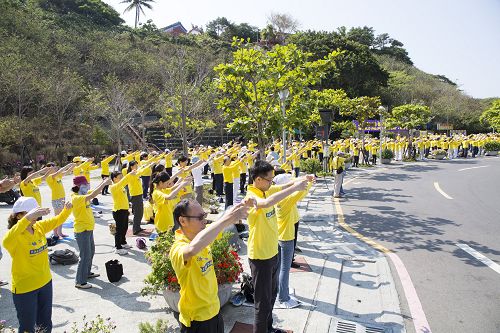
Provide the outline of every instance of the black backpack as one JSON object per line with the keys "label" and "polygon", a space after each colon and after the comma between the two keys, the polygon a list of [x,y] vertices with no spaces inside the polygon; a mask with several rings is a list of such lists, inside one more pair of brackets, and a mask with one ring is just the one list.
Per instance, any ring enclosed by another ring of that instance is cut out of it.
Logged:
{"label": "black backpack", "polygon": [[109,281],[112,282],[118,282],[121,278],[123,275],[123,267],[121,263],[117,260],[111,260],[105,263],[105,264],[107,276]]}
{"label": "black backpack", "polygon": [[57,250],[50,254],[49,256],[49,260],[51,264],[71,265],[77,263],[78,263],[79,259],[78,258],[74,252],[68,249],[63,249],[65,250]]}
{"label": "black backpack", "polygon": [[252,303],[254,303],[254,288],[252,278],[249,274],[243,272],[242,276],[241,291],[245,297],[247,302]]}

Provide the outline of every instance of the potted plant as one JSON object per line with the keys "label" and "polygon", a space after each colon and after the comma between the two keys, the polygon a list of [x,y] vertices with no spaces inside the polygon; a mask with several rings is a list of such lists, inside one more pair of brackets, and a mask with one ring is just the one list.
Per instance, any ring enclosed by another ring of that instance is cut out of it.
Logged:
{"label": "potted plant", "polygon": [[[146,253],[145,256],[152,266],[152,271],[144,280],[145,286],[141,291],[141,295],[154,295],[162,292],[169,307],[175,312],[179,312],[178,307],[178,303],[180,299],[180,286],[171,262],[169,256],[170,249],[175,239],[174,233],[167,232],[159,236],[155,242]],[[220,238],[214,241],[211,247],[214,268],[219,288],[218,294],[221,307],[227,303],[231,296],[232,284],[238,281],[240,275],[243,271],[241,260],[236,252],[229,242],[231,237],[231,233],[224,232]]]}
{"label": "potted plant", "polygon": [[441,149],[436,149],[431,152],[431,158],[438,160],[442,160],[443,159],[447,156],[447,152],[445,150]]}
{"label": "potted plant", "polygon": [[499,151],[500,151],[500,141],[491,141],[484,144],[484,150],[486,151],[485,155],[488,156],[497,156]]}
{"label": "potted plant", "polygon": [[384,164],[390,164],[392,159],[394,158],[394,154],[392,150],[388,149],[383,149],[381,153],[381,163]]}

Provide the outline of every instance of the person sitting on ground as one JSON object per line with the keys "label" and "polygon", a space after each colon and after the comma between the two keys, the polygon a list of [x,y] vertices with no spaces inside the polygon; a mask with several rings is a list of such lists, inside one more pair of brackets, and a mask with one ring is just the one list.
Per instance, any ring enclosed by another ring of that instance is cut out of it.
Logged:
{"label": "person sitting on ground", "polygon": [[182,333],[198,332],[209,333],[224,333],[224,324],[220,309],[217,280],[214,268],[210,245],[226,227],[247,217],[249,208],[255,204],[253,200],[247,200],[230,208],[219,221],[212,223],[207,227],[206,214],[199,203],[191,199],[184,199],[174,207],[174,220],[180,227],[175,233],[175,240],[171,248],[169,256],[180,285],[179,318]]}

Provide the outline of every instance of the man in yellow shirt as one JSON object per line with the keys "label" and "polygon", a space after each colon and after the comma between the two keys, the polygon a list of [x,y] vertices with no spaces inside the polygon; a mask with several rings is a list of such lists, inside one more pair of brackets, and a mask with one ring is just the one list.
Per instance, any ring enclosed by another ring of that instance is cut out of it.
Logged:
{"label": "man in yellow shirt", "polygon": [[274,175],[274,167],[266,161],[258,160],[250,171],[254,184],[248,186],[247,199],[255,199],[256,207],[250,211],[248,218],[249,231],[248,246],[248,255],[254,288],[254,299],[255,315],[253,333],[284,332],[278,329],[273,328],[272,310],[277,296],[278,288],[279,267],[278,250],[278,228],[275,207],[273,206],[296,191],[301,191],[307,189],[307,180],[299,178],[292,182],[281,186],[271,186]]}
{"label": "man in yellow shirt", "polygon": [[[116,153],[107,157],[103,156],[103,160],[100,162],[101,168],[101,177],[102,179],[109,178],[110,174],[109,165],[112,160],[116,157]],[[110,194],[109,191],[109,186],[106,185],[103,189],[101,194],[104,195]]]}
{"label": "man in yellow shirt", "polygon": [[213,223],[206,227],[206,219],[207,215],[199,203],[194,200],[183,199],[174,209],[174,220],[180,227],[175,233],[175,241],[172,246],[169,255],[180,286],[180,298],[178,306],[180,313],[179,318],[182,333],[198,332],[209,333],[224,333],[223,319],[219,312],[220,308],[217,280],[215,273],[210,245],[226,227],[237,222],[242,219],[247,217],[249,206],[255,203],[251,200],[234,206],[218,221]]}

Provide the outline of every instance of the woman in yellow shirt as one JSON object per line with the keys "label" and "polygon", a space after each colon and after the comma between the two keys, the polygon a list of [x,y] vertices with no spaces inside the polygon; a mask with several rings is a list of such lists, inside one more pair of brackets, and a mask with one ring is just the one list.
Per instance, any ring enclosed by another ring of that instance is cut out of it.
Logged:
{"label": "woman in yellow shirt", "polygon": [[[171,182],[176,178],[171,178],[169,172],[163,171],[156,175],[152,181],[152,197],[157,209],[154,220],[155,227],[158,233],[162,233],[170,230],[174,227],[173,208],[176,202],[175,200],[179,191],[190,184],[192,180],[190,176],[185,179],[179,178],[175,185]],[[164,193],[168,189],[168,193]]]}
{"label": "woman in yellow shirt", "polygon": [[93,233],[95,222],[90,203],[92,199],[96,197],[102,190],[104,186],[112,184],[109,178],[103,180],[92,192],[88,193],[90,189],[90,185],[86,177],[82,175],[74,178],[73,183],[74,185],[72,189],[73,193],[72,198],[74,222],[74,233],[80,253],[80,259],[77,270],[75,287],[81,289],[87,289],[93,286],[86,281],[90,278],[98,277],[100,275],[91,272],[92,262],[95,251],[95,247]]}
{"label": "woman in yellow shirt", "polygon": [[45,167],[40,170],[36,172],[33,172],[33,168],[30,166],[24,166],[21,171],[20,175],[21,179],[20,187],[22,196],[35,198],[35,199],[40,207],[42,203],[41,195],[38,187],[52,170],[52,167]]}
{"label": "woman in yellow shirt", "polygon": [[[108,178],[110,174],[109,165],[112,160],[116,157],[116,154],[114,154],[107,157],[103,156],[103,160],[100,162],[101,168],[101,178],[103,179]],[[102,195],[105,195],[110,194],[109,191],[109,187],[107,186],[105,186],[102,191]]]}
{"label": "woman in yellow shirt", "polygon": [[115,171],[111,173],[111,179],[113,183],[110,187],[110,191],[113,199],[113,211],[112,215],[116,225],[115,240],[115,253],[122,255],[128,254],[127,249],[132,247],[126,243],[126,233],[128,229],[129,207],[129,202],[125,188],[129,183],[132,177],[136,175],[136,171],[133,170],[124,177],[120,171]]}
{"label": "woman in yellow shirt", "polygon": [[51,213],[49,208],[39,208],[37,201],[31,197],[22,197],[13,205],[13,211],[8,220],[8,230],[3,239],[3,245],[12,256],[12,295],[19,322],[19,332],[34,332],[36,326],[45,332],[51,332],[52,328],[52,278],[49,266],[48,250],[45,234],[64,222],[71,212],[72,207],[71,203],[66,203],[64,208],[60,214],[54,217],[43,220],[38,220],[43,216]]}
{"label": "woman in yellow shirt", "polygon": [[[71,163],[59,169],[60,170],[55,169],[54,163],[48,163],[47,166],[54,167],[53,171],[48,174],[46,180],[47,184],[51,190],[52,205],[54,211],[54,215],[58,215],[64,207],[65,203],[65,192],[64,187],[62,183],[62,179],[64,175],[72,171],[72,170],[76,164]],[[62,233],[62,225],[58,225],[53,231],[54,235],[61,239],[68,236]]]}

